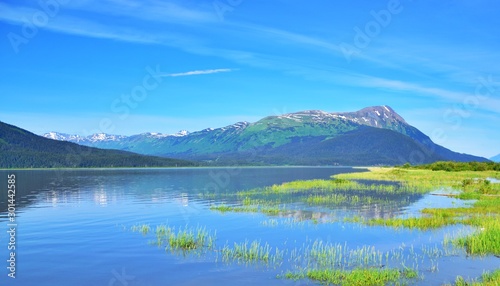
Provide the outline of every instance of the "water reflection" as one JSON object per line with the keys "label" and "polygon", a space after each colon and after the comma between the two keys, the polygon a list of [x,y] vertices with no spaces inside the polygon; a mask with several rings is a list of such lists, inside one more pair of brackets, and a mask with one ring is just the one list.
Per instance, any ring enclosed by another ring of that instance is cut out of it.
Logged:
{"label": "water reflection", "polygon": [[[223,194],[233,194],[237,191],[256,187],[260,187],[300,179],[328,178],[335,173],[360,171],[349,168],[321,168],[239,168],[237,173],[234,168],[189,168],[167,169],[120,169],[50,170],[32,170],[0,171],[0,183],[5,186],[8,174],[15,173],[17,178],[16,195],[17,207],[21,209],[31,204],[42,202],[54,207],[63,204],[76,203],[89,200],[94,201],[96,205],[103,206],[130,199],[142,203],[157,203],[179,198],[182,206],[187,206],[190,199],[197,197],[200,193]],[[0,192],[0,212],[4,213],[7,209],[7,192]]]}
{"label": "water reflection", "polygon": [[[237,196],[237,192],[295,180],[326,179],[335,173],[357,171],[349,168],[242,168],[237,173],[233,168],[200,169],[156,169],[32,170],[14,171],[17,178],[17,198],[21,229],[20,237],[23,247],[21,251],[23,276],[11,285],[65,285],[60,281],[73,281],[77,277],[81,285],[108,285],[113,269],[126,268],[128,273],[137,277],[136,285],[165,285],[174,280],[182,283],[193,282],[193,273],[201,273],[197,280],[211,285],[223,285],[243,279],[256,279],[249,284],[289,284],[293,282],[276,279],[276,272],[237,265],[223,266],[201,257],[189,260],[181,255],[176,257],[148,244],[148,238],[126,232],[132,224],[145,224],[158,225],[167,223],[177,228],[200,225],[216,232],[220,244],[261,240],[281,249],[302,249],[307,241],[321,240],[348,244],[353,248],[362,245],[373,245],[387,252],[403,244],[419,246],[425,243],[441,243],[446,230],[435,233],[400,231],[379,227],[364,227],[340,222],[349,217],[384,218],[417,212],[424,207],[447,206],[454,201],[446,197],[415,194],[389,194],[351,191],[339,194],[359,197],[355,200],[319,204],[307,202],[310,193],[265,197],[261,198],[274,202],[279,211],[274,214],[250,213],[218,213],[209,209],[213,205],[245,206],[244,198]],[[464,265],[460,270],[445,256],[441,276],[437,276],[435,286],[460,272],[477,276],[485,269],[498,265],[497,260],[478,263],[462,256],[455,259]],[[6,192],[0,194],[0,220],[4,220],[7,203]],[[8,172],[0,170],[0,184],[5,185]],[[302,229],[288,227],[284,224],[295,225],[301,221]],[[0,245],[0,254],[6,256],[7,248]],[[47,259],[47,253],[51,254],[52,259]],[[0,238],[4,241],[4,231]]]}
{"label": "water reflection", "polygon": [[[349,168],[246,168],[239,171],[237,175],[229,176],[232,169],[189,168],[181,169],[100,169],[78,170],[35,170],[15,171],[18,180],[17,193],[18,209],[37,203],[56,208],[63,204],[77,204],[89,201],[100,207],[104,207],[121,202],[130,201],[141,204],[158,204],[172,202],[182,207],[188,207],[193,201],[205,207],[216,204],[242,205],[242,199],[235,195],[240,191],[301,179],[327,178],[336,173],[357,171]],[[308,194],[301,194],[261,199],[275,201],[287,210],[281,216],[302,220],[307,219],[326,221],[338,220],[356,215],[368,218],[388,218],[397,215],[418,215],[421,209],[428,207],[450,207],[450,205],[463,206],[463,202],[443,197],[423,196],[419,194],[385,194],[350,191],[347,195],[360,197],[358,203],[319,204],[313,205],[304,202]],[[7,194],[1,193],[0,204],[2,214],[7,208]],[[7,172],[0,170],[0,175],[3,179],[7,178]],[[218,189],[213,186],[216,182],[220,183]],[[372,184],[371,180],[362,183]]]}

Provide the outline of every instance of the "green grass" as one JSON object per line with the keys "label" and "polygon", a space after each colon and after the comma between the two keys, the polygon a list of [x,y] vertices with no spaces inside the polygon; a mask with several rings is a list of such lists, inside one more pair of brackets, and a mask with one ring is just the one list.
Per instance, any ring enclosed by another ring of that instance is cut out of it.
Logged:
{"label": "green grass", "polygon": [[[454,286],[496,286],[500,285],[500,270],[497,270],[493,272],[487,272],[482,275],[480,279],[470,280],[468,281],[463,278],[464,277],[458,276],[455,281]],[[444,286],[451,286],[451,284],[448,284]]]}
{"label": "green grass", "polygon": [[390,282],[396,282],[402,279],[412,279],[418,277],[418,273],[416,271],[406,268],[402,270],[396,269],[391,269],[369,268],[365,269],[361,268],[351,270],[325,269],[316,270],[318,269],[309,270],[304,273],[295,273],[289,272],[284,275],[285,278],[295,280],[307,278],[329,285],[331,284],[336,285],[356,285],[360,286],[364,285],[383,286]]}
{"label": "green grass", "polygon": [[[388,204],[393,198],[400,199],[401,194],[412,194],[416,197],[444,187],[462,192],[450,194],[458,198],[477,200],[468,207],[461,207],[445,209],[423,209],[421,217],[405,218],[371,219],[359,216],[347,217],[344,221],[374,226],[381,226],[424,230],[459,224],[472,226],[477,230],[464,235],[451,237],[441,248],[421,248],[415,253],[413,248],[402,247],[385,252],[378,251],[372,246],[365,246],[352,249],[345,244],[336,244],[324,243],[320,240],[306,243],[303,248],[290,250],[286,254],[294,270],[287,272],[282,277],[290,279],[310,279],[324,284],[345,285],[373,285],[404,284],[419,277],[419,262],[427,259],[431,260],[430,271],[438,271],[436,259],[446,254],[446,247],[471,255],[500,255],[500,184],[492,184],[485,178],[492,177],[500,178],[500,172],[496,171],[473,172],[469,171],[455,172],[390,168],[373,168],[371,172],[343,174],[337,175],[331,180],[313,180],[292,182],[241,192],[230,198],[240,200],[234,205],[211,205],[210,210],[221,212],[257,212],[269,215],[290,214],[296,205],[287,211],[284,210],[285,203],[293,203],[330,206],[383,203]],[[165,226],[157,226],[155,232],[159,243],[167,245],[166,249],[188,251],[211,248],[224,262],[255,263],[267,265],[277,265],[283,262],[285,252],[259,241],[228,244],[219,249],[214,249],[215,236],[196,229],[175,229]],[[473,281],[466,281],[462,278],[458,277],[454,285],[498,285],[500,270],[487,274]],[[146,235],[154,230],[149,225],[139,225],[133,229]],[[276,226],[286,223],[279,219],[272,219],[262,224],[268,226]],[[381,183],[365,183],[353,180],[377,180]],[[410,264],[412,268],[405,267]]]}
{"label": "green grass", "polygon": [[395,228],[399,228],[418,229],[422,230],[433,229],[439,228],[448,225],[452,225],[457,223],[457,220],[453,218],[449,218],[441,216],[432,216],[428,217],[422,217],[414,218],[416,217],[406,218],[393,218],[381,219],[383,218],[375,219],[370,219],[365,221],[364,223],[370,225],[374,225],[389,226]]}
{"label": "green grass", "polygon": [[200,249],[204,247],[211,248],[213,247],[215,239],[215,235],[210,234],[203,228],[198,228],[196,229],[179,229],[178,232],[172,232],[167,236],[168,244],[167,249],[174,250],[191,250]]}
{"label": "green grass", "polygon": [[256,213],[263,213],[269,215],[278,215],[283,212],[284,212],[284,210],[277,207],[273,207],[253,206],[248,205],[242,206],[232,206],[222,205],[218,205],[216,206],[212,206],[211,205],[210,210],[217,211],[222,213],[229,212],[235,212]]}
{"label": "green grass", "polygon": [[[179,228],[177,231],[172,227],[164,225],[158,225],[155,229],[155,235],[156,239],[153,244],[160,246],[166,245],[166,250],[173,251],[181,250],[184,251],[192,251],[206,248],[212,250],[215,246],[216,234],[208,231],[204,227],[188,228],[187,226],[184,228]],[[147,224],[135,225],[130,228],[134,232],[141,232],[144,236],[151,232],[152,228]]]}
{"label": "green grass", "polygon": [[365,184],[345,179],[334,178],[329,180],[322,180],[318,179],[314,180],[301,180],[272,185],[267,187],[254,189],[247,191],[238,192],[238,196],[266,195],[275,194],[311,193],[312,192],[330,192],[342,190],[371,191],[376,191],[386,193],[408,192],[411,190],[401,190],[398,186],[383,184]]}
{"label": "green grass", "polygon": [[457,245],[465,248],[468,254],[475,255],[487,255],[489,254],[500,255],[500,219],[497,217],[490,217],[484,218],[470,220],[472,224],[477,224],[479,227],[474,234],[464,237],[457,238],[454,242]]}
{"label": "green grass", "polygon": [[245,263],[251,263],[262,262],[266,264],[276,264],[280,262],[283,258],[283,252],[276,248],[273,253],[273,249],[266,243],[262,245],[259,241],[255,240],[250,243],[246,241],[242,243],[234,243],[233,248],[231,248],[227,245],[220,250],[222,256],[222,260],[225,262],[235,261]]}
{"label": "green grass", "polygon": [[397,228],[421,229],[421,230],[438,228],[449,225],[460,224],[475,226],[478,230],[471,235],[455,239],[454,244],[465,248],[468,254],[477,255],[500,254],[500,198],[498,194],[500,190],[500,184],[492,184],[484,178],[493,177],[500,178],[500,171],[460,171],[456,172],[389,168],[372,168],[371,172],[342,174],[334,176],[338,178],[384,180],[397,181],[404,185],[423,190],[429,191],[443,187],[452,187],[463,191],[457,198],[474,199],[478,200],[469,208],[427,209],[422,210],[423,216],[416,218],[367,219],[361,218],[352,219],[353,222],[358,222],[370,225],[379,225]]}
{"label": "green grass", "polygon": [[[415,189],[415,191],[424,193],[429,192],[441,187],[450,187],[467,191],[479,191],[485,179],[492,177],[500,178],[500,171],[462,171],[456,172],[413,169],[391,168],[386,168],[374,167],[369,169],[369,172],[348,173],[335,175],[334,178],[352,180],[365,180],[394,181],[399,182],[407,189]],[[482,191],[486,193],[497,194],[500,192],[500,184],[489,184],[489,187],[483,187]],[[464,189],[464,182],[472,182],[468,188]]]}
{"label": "green grass", "polygon": [[382,199],[378,197],[367,195],[357,195],[350,193],[346,192],[344,193],[322,194],[312,194],[307,196],[304,200],[307,204],[312,205],[319,205],[334,206],[341,205],[352,206],[361,205],[382,204],[389,204],[390,200],[387,198]]}
{"label": "green grass", "polygon": [[147,224],[142,224],[140,225],[135,225],[131,227],[131,231],[135,232],[139,232],[143,234],[143,235],[147,235],[150,231],[151,229],[149,225]]}

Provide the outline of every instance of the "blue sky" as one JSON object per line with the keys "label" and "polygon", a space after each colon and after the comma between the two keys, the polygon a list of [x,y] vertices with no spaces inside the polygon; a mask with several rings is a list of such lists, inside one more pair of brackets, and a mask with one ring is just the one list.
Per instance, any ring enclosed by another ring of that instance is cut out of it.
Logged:
{"label": "blue sky", "polygon": [[389,105],[413,125],[430,136],[437,143],[456,151],[489,157],[500,153],[500,22],[498,1],[431,1],[391,0],[387,1],[209,0],[158,1],[152,0],[59,0],[20,1],[9,0],[0,2],[0,21],[1,91],[0,120],[29,130],[38,134],[53,131],[86,135],[96,132],[130,135],[145,132],[174,133],[182,129],[194,131],[210,127],[220,127],[244,120],[252,122],[265,116],[311,109],[330,111],[354,111],[371,105]]}

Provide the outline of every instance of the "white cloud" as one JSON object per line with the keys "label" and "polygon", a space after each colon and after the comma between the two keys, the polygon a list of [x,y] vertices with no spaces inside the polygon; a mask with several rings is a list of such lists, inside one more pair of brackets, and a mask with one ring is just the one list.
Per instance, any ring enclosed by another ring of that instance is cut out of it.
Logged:
{"label": "white cloud", "polygon": [[[484,110],[495,113],[498,113],[500,109],[500,100],[494,97],[494,93],[490,93],[485,95],[476,93],[476,88],[481,86],[478,80],[476,87],[471,88],[470,92],[459,92],[446,89],[426,86],[419,84],[397,80],[375,77],[358,74],[343,77],[344,82],[354,85],[377,88],[382,88],[397,91],[410,92],[414,95],[424,96],[432,98],[444,100],[451,103],[462,104],[468,108]],[[496,88],[494,92],[499,92]]]}
{"label": "white cloud", "polygon": [[180,73],[163,74],[162,76],[165,77],[169,77],[188,76],[195,75],[212,74],[224,72],[230,72],[235,70],[233,69],[229,69],[225,68],[223,69],[219,69],[199,70],[191,71]]}

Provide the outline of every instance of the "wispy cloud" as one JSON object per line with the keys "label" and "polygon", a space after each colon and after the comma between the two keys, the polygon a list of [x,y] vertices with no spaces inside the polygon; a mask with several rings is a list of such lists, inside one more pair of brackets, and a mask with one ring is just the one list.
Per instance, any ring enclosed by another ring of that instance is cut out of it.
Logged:
{"label": "wispy cloud", "polygon": [[[356,84],[362,86],[377,88],[382,88],[396,91],[411,92],[412,95],[417,95],[430,97],[445,100],[451,103],[470,106],[475,109],[476,108],[496,113],[500,110],[500,100],[493,97],[493,94],[489,94],[485,96],[475,93],[475,88],[471,88],[470,92],[459,92],[446,89],[426,86],[410,82],[361,75],[356,77],[351,78],[351,84]],[[477,82],[477,86],[481,83]]]}
{"label": "wispy cloud", "polygon": [[211,74],[234,71],[234,69],[231,69],[225,68],[223,69],[215,69],[203,70],[187,71],[189,72],[176,73],[164,74],[160,76],[166,77],[170,77],[189,76],[196,75]]}

